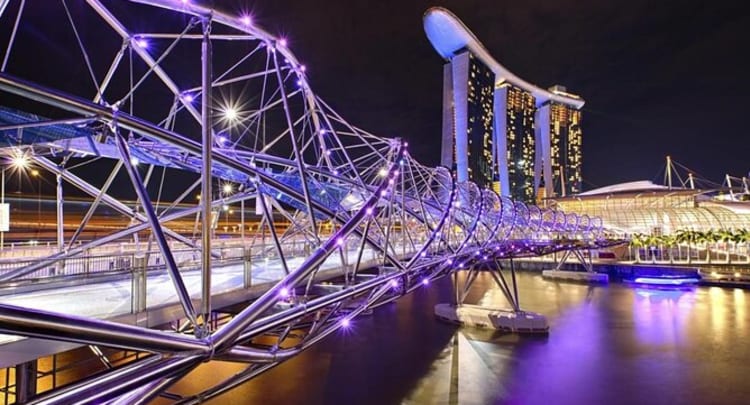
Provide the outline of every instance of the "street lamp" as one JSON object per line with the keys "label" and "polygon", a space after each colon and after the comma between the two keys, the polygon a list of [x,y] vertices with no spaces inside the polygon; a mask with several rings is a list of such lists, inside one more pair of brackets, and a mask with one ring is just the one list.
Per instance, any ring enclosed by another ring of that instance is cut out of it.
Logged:
{"label": "street lamp", "polygon": [[[10,210],[9,206],[5,204],[5,173],[8,168],[12,168],[19,171],[19,173],[27,168],[29,163],[29,159],[25,152],[16,151],[10,159],[10,165],[2,168],[0,176],[0,253],[4,247],[4,233],[9,230],[9,216]],[[19,192],[20,190],[20,180],[19,182]]]}

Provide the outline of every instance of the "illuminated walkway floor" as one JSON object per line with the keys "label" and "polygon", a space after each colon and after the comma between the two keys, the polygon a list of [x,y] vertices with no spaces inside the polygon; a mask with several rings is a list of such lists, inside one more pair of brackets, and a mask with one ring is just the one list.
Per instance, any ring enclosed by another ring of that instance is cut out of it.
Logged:
{"label": "illuminated walkway floor", "polygon": [[[112,320],[127,323],[135,323],[137,318],[131,311],[132,289],[132,281],[129,277],[121,280],[91,283],[21,292],[0,296],[0,303],[66,314]],[[235,264],[215,267],[212,272],[211,283],[212,297],[231,295],[229,299],[234,303],[246,301],[258,296],[270,288],[285,275],[280,259],[269,259],[252,263],[251,277],[252,283],[248,289],[244,288],[244,264],[240,262]],[[163,323],[176,320],[184,317],[170,277],[165,271],[147,276],[147,311],[169,308]],[[201,283],[201,275],[199,270],[182,271],[182,278],[191,297],[195,300],[200,299]],[[344,273],[340,254],[331,254],[318,271],[330,277]],[[376,265],[377,261],[374,250],[366,248],[363,254],[361,267],[368,268]],[[3,348],[9,343],[24,339],[9,335],[0,335],[0,354],[5,352],[10,348]],[[305,257],[286,259],[291,272],[300,266]],[[350,249],[346,253],[348,263],[356,263],[357,255],[356,249]]]}

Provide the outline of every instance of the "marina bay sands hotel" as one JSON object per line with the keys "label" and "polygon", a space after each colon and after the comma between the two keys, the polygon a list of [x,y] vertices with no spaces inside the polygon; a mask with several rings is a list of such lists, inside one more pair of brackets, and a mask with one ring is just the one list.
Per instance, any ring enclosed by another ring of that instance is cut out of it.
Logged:
{"label": "marina bay sands hotel", "polygon": [[557,86],[544,90],[516,76],[496,61],[474,35],[454,14],[444,8],[436,7],[428,10],[424,16],[424,29],[434,48],[447,62],[444,66],[443,114],[441,164],[453,169],[458,181],[472,180],[481,187],[494,189],[502,195],[531,203],[540,197],[556,197],[579,193],[581,189],[582,145],[581,110],[585,100],[576,95],[568,93],[564,87]]}

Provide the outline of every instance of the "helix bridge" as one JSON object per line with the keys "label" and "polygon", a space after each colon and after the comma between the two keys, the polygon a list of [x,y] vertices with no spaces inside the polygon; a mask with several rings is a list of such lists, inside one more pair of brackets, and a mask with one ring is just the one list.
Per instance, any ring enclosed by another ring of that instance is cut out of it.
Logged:
{"label": "helix bridge", "polygon": [[[195,395],[173,399],[178,403],[198,403],[221,394],[292,357],[355,321],[356,317],[456,272],[503,267],[510,259],[600,248],[609,244],[600,219],[520,203],[469,182],[458,183],[447,168],[424,166],[411,156],[407,140],[374,135],[346,121],[311,89],[306,67],[291,50],[287,40],[260,28],[249,14],[228,14],[185,0],[64,0],[55,2],[0,0],[0,38],[4,43],[0,76],[0,144],[4,176],[22,175],[24,165],[52,175],[56,192],[55,243],[10,252],[6,243],[0,256],[0,344],[6,367],[23,360],[17,345],[45,342],[49,354],[65,347],[86,346],[138,351],[149,355],[31,398],[31,403],[145,403],[168,391],[169,387],[208,359],[242,363],[245,370]],[[514,311],[519,311],[516,287],[499,273],[498,282]],[[241,228],[235,219],[221,237],[221,214],[241,205]],[[88,232],[105,215],[120,222],[105,234]],[[83,198],[88,202],[80,212],[66,212],[67,202]]]}

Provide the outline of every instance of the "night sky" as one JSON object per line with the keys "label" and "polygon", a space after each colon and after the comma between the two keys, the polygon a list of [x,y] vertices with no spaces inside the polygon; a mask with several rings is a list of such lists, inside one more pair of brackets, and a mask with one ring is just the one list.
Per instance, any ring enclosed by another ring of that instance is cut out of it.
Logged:
{"label": "night sky", "polygon": [[351,122],[375,134],[405,137],[413,144],[412,153],[426,164],[437,165],[439,160],[443,61],[432,48],[422,29],[422,14],[431,6],[444,6],[461,18],[500,63],[526,80],[544,88],[560,83],[584,98],[584,189],[625,181],[648,179],[661,181],[665,155],[669,155],[701,176],[720,182],[726,172],[739,177],[750,171],[750,148],[747,135],[750,82],[746,76],[750,71],[750,10],[739,2],[708,1],[636,0],[615,2],[598,0],[444,1],[345,0],[341,1],[217,0],[214,7],[229,12],[251,9],[256,21],[268,31],[287,36],[292,50],[308,67],[308,77],[314,90]]}

